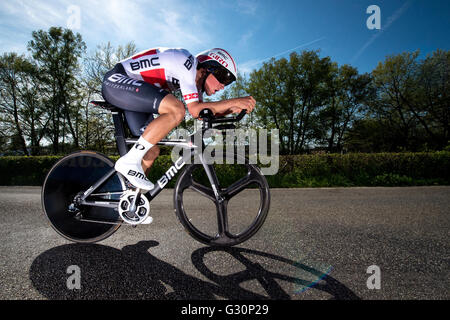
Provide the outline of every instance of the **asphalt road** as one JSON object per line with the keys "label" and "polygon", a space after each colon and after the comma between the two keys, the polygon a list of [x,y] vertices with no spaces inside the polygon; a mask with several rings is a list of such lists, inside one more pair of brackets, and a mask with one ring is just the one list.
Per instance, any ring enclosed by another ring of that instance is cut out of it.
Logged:
{"label": "asphalt road", "polygon": [[[253,238],[238,246],[227,250],[207,247],[197,242],[184,232],[173,211],[172,190],[165,190],[152,204],[153,223],[135,228],[123,226],[109,238],[99,243],[84,245],[71,243],[58,235],[48,223],[41,209],[40,187],[0,187],[0,299],[294,299],[450,299],[449,267],[450,187],[370,188],[283,189],[271,189],[272,197],[271,210],[264,226]],[[72,272],[71,265],[79,269],[80,289],[76,288]],[[247,206],[236,204],[236,216],[245,215]],[[254,202],[255,194],[250,192],[244,200],[249,205]],[[208,206],[193,200],[200,214]],[[369,289],[368,284],[380,284],[380,289]],[[379,273],[368,267],[376,265],[379,269]],[[210,223],[200,219],[207,228]]]}

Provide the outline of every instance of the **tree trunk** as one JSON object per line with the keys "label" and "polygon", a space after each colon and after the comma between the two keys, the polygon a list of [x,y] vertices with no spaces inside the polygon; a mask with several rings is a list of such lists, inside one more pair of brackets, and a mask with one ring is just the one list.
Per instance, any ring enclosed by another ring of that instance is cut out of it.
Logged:
{"label": "tree trunk", "polygon": [[17,100],[15,86],[13,83],[12,93],[13,103],[13,114],[16,128],[17,132],[20,142],[21,146],[20,146],[25,155],[29,155],[23,133],[20,123],[18,112]]}
{"label": "tree trunk", "polygon": [[335,99],[333,96],[332,100],[331,111],[332,115],[331,122],[330,127],[331,125],[331,134],[329,139],[328,148],[328,152],[332,153],[333,152],[335,133],[336,135],[336,120],[337,122],[335,103]]}

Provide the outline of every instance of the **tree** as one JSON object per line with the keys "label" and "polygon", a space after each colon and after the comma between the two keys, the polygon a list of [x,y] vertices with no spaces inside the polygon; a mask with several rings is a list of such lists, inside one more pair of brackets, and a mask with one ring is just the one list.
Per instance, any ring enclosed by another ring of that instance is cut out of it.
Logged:
{"label": "tree", "polygon": [[[33,72],[33,66],[23,55],[19,56],[15,53],[5,53],[0,58],[0,109],[2,112],[2,121],[6,129],[10,133],[9,137],[14,137],[14,140],[25,155],[29,155],[25,138],[24,125],[24,118],[21,117],[23,109],[21,98],[26,98],[24,91],[27,87],[27,81]],[[32,119],[36,113],[32,112],[29,115]]]}
{"label": "tree", "polygon": [[20,87],[20,95],[19,97],[22,107],[19,112],[21,116],[24,133],[30,143],[31,155],[38,155],[41,151],[40,143],[46,134],[49,121],[49,118],[43,107],[43,102],[44,100],[41,94],[42,89],[42,85],[39,79],[38,71],[35,65],[31,63],[30,68],[23,79],[23,83]]}
{"label": "tree", "polygon": [[105,74],[109,71],[120,61],[135,54],[137,51],[136,45],[131,41],[124,45],[120,45],[116,48],[113,47],[109,41],[106,44],[98,45],[96,51],[92,54],[84,59],[84,71],[83,82],[91,92],[101,95],[101,85]]}
{"label": "tree", "polygon": [[337,152],[342,151],[344,137],[353,122],[362,117],[364,108],[364,102],[373,97],[374,90],[371,84],[372,79],[368,73],[360,75],[357,69],[349,65],[344,65],[339,68],[336,67],[331,69],[326,82],[327,89],[329,93],[329,102],[321,111],[319,117],[318,140],[327,146],[327,152]]}
{"label": "tree", "polygon": [[419,107],[417,114],[418,119],[421,118],[426,125],[427,132],[435,141],[436,148],[441,149],[449,143],[450,137],[450,51],[437,50],[429,55],[420,63],[418,73],[418,90],[416,91],[417,103]]}
{"label": "tree", "polygon": [[84,59],[84,67],[81,79],[84,88],[83,107],[82,111],[83,119],[82,127],[83,147],[105,152],[105,149],[112,140],[112,135],[107,132],[113,133],[112,120],[109,112],[106,112],[100,108],[91,106],[90,101],[94,99],[103,99],[101,92],[101,88],[104,75],[109,71],[121,60],[133,55],[137,52],[136,46],[132,41],[124,45],[120,45],[116,48],[112,46],[110,42],[100,45],[98,45],[95,51]]}
{"label": "tree", "polygon": [[43,93],[46,97],[44,104],[50,118],[49,127],[49,134],[48,138],[52,141],[54,153],[59,153],[60,139],[62,139],[63,146],[65,142],[66,129],[68,129],[72,138],[76,149],[79,145],[79,132],[78,128],[80,119],[79,114],[79,83],[76,77],[79,70],[79,59],[85,50],[86,46],[80,34],[74,34],[71,30],[58,27],[51,27],[48,32],[41,30],[32,32],[32,39],[28,44],[28,48],[36,62],[39,70],[39,79],[43,84]]}
{"label": "tree", "polygon": [[344,144],[346,149],[351,152],[363,152],[367,153],[374,152],[396,152],[401,151],[400,146],[400,141],[397,139],[402,136],[398,133],[399,127],[392,127],[390,122],[386,119],[376,119],[368,117],[355,120],[352,126],[348,131],[345,136]]}
{"label": "tree", "polygon": [[423,60],[419,60],[419,51],[388,56],[385,61],[380,63],[372,73],[374,78],[374,83],[378,90],[377,98],[371,102],[371,111],[381,119],[387,119],[391,127],[400,134],[399,148],[415,151],[419,149],[442,149],[449,141],[449,98],[448,93],[450,86],[449,76],[450,72],[450,53],[438,50]]}
{"label": "tree", "polygon": [[413,134],[417,125],[417,120],[407,103],[412,100],[416,86],[414,77],[417,69],[417,59],[419,52],[417,51],[413,53],[405,53],[398,55],[388,56],[384,62],[380,62],[372,73],[374,78],[374,85],[378,88],[377,98],[370,103],[371,112],[381,121],[387,120],[390,127],[400,135],[395,139],[398,143],[397,149],[414,149],[412,142],[413,138]]}
{"label": "tree", "polygon": [[320,108],[325,105],[329,98],[329,93],[325,84],[327,77],[334,66],[329,57],[320,58],[317,51],[303,51],[300,55],[295,52],[290,55],[289,61],[284,58],[277,60],[273,59],[269,62],[264,64],[260,69],[251,73],[246,91],[255,98],[259,106],[255,111],[257,121],[267,128],[278,128],[280,136],[280,153],[285,154],[295,154],[307,149],[313,144],[317,133],[317,122]]}

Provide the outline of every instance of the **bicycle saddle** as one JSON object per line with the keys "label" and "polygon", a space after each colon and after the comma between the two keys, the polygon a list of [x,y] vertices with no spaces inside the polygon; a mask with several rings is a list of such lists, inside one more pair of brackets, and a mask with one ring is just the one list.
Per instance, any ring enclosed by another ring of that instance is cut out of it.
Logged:
{"label": "bicycle saddle", "polygon": [[91,103],[102,108],[107,110],[112,111],[120,110],[119,108],[113,105],[106,101],[96,100],[91,101],[89,102]]}

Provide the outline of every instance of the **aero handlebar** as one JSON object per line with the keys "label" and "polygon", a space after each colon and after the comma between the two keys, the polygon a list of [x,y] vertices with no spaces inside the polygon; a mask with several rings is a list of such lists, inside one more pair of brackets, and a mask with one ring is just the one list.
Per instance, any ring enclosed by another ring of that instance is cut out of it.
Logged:
{"label": "aero handlebar", "polygon": [[215,117],[213,113],[210,109],[202,109],[199,114],[199,118],[202,118],[204,122],[215,123],[228,123],[239,122],[245,115],[247,111],[244,108],[237,116],[229,117],[224,117],[226,116],[220,117]]}

